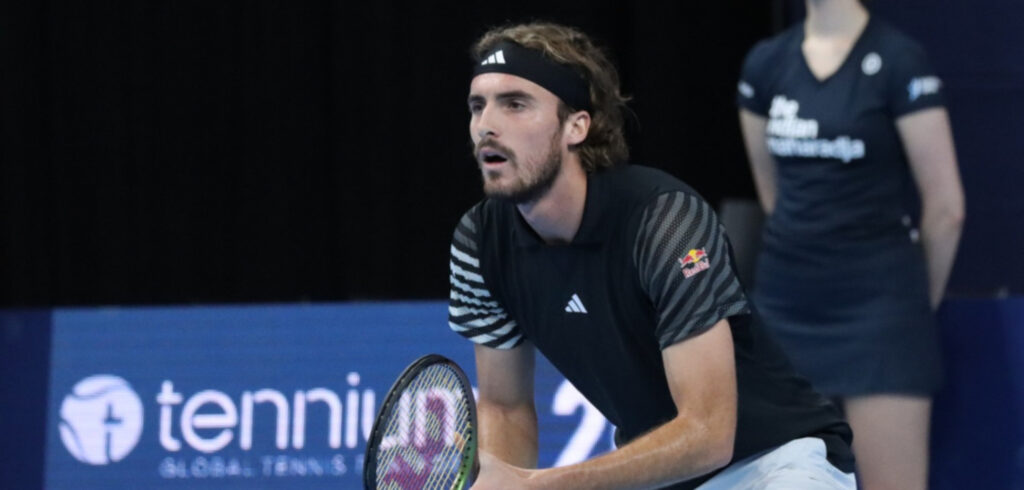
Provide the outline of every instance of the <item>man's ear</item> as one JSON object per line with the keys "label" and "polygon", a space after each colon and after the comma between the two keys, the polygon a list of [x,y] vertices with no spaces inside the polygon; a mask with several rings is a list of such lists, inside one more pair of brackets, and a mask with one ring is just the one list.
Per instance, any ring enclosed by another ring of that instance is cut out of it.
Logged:
{"label": "man's ear", "polygon": [[570,146],[574,146],[583,142],[588,135],[591,122],[590,114],[586,111],[579,111],[570,115],[567,119],[564,129],[565,142]]}

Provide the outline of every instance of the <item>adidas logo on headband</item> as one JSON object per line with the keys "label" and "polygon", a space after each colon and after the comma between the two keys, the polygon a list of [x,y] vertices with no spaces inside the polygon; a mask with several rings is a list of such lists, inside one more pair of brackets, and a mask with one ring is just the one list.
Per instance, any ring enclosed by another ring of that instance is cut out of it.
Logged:
{"label": "adidas logo on headband", "polygon": [[498,64],[505,64],[505,60],[503,50],[499,50],[489,56],[480,63],[481,65]]}

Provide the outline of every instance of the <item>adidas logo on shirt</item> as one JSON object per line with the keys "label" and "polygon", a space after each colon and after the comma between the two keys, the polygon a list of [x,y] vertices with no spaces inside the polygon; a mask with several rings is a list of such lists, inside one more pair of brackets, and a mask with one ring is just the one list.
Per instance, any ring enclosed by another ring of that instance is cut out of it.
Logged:
{"label": "adidas logo on shirt", "polygon": [[566,307],[565,306],[565,311],[569,313],[577,313],[586,314],[587,311],[583,304],[578,295],[574,293],[570,299]]}
{"label": "adidas logo on shirt", "polygon": [[506,64],[505,59],[503,54],[503,50],[499,50],[493,53],[481,62],[481,65],[498,64]]}

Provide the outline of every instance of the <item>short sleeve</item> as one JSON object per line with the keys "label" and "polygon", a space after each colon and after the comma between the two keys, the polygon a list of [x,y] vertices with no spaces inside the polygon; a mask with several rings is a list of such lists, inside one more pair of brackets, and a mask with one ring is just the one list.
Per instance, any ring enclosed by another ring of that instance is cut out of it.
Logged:
{"label": "short sleeve", "polygon": [[454,232],[450,252],[450,282],[449,325],[451,329],[475,343],[499,349],[510,349],[523,343],[523,336],[517,324],[493,296],[487,286],[480,264],[478,232],[480,228],[478,206],[467,212],[461,219]]}
{"label": "short sleeve", "polygon": [[681,192],[672,192],[658,196],[643,212],[634,247],[634,259],[644,288],[658,312],[658,322],[655,332],[660,346],[664,348],[706,331],[721,319],[750,312],[750,308],[740,283],[732,267],[730,253],[723,227],[708,204],[698,196]]}
{"label": "short sleeve", "polygon": [[893,51],[888,82],[888,104],[892,113],[895,118],[920,110],[944,105],[943,90],[943,83],[928,61],[924,48],[907,38],[904,42],[897,44],[901,49]]}
{"label": "short sleeve", "polygon": [[761,41],[749,51],[743,63],[740,78],[737,84],[737,93],[736,97],[737,105],[759,115],[767,116],[769,107],[767,83],[768,76],[767,69],[769,62],[769,49],[767,41]]}

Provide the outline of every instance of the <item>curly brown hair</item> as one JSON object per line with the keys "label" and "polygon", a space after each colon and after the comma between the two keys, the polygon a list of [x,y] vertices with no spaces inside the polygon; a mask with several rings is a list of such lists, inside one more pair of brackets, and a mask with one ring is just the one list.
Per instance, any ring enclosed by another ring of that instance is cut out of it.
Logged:
{"label": "curly brown hair", "polygon": [[[623,115],[628,97],[621,94],[618,71],[603,50],[597,46],[587,35],[574,28],[551,23],[537,22],[493,28],[473,44],[471,52],[477,63],[497,44],[508,41],[539,51],[551,60],[574,68],[588,82],[592,107],[590,128],[586,139],[570,149],[579,153],[584,169],[589,172],[621,163],[628,159],[629,154],[624,135],[624,120]],[[560,101],[558,112],[559,120],[563,122],[576,110]]]}

